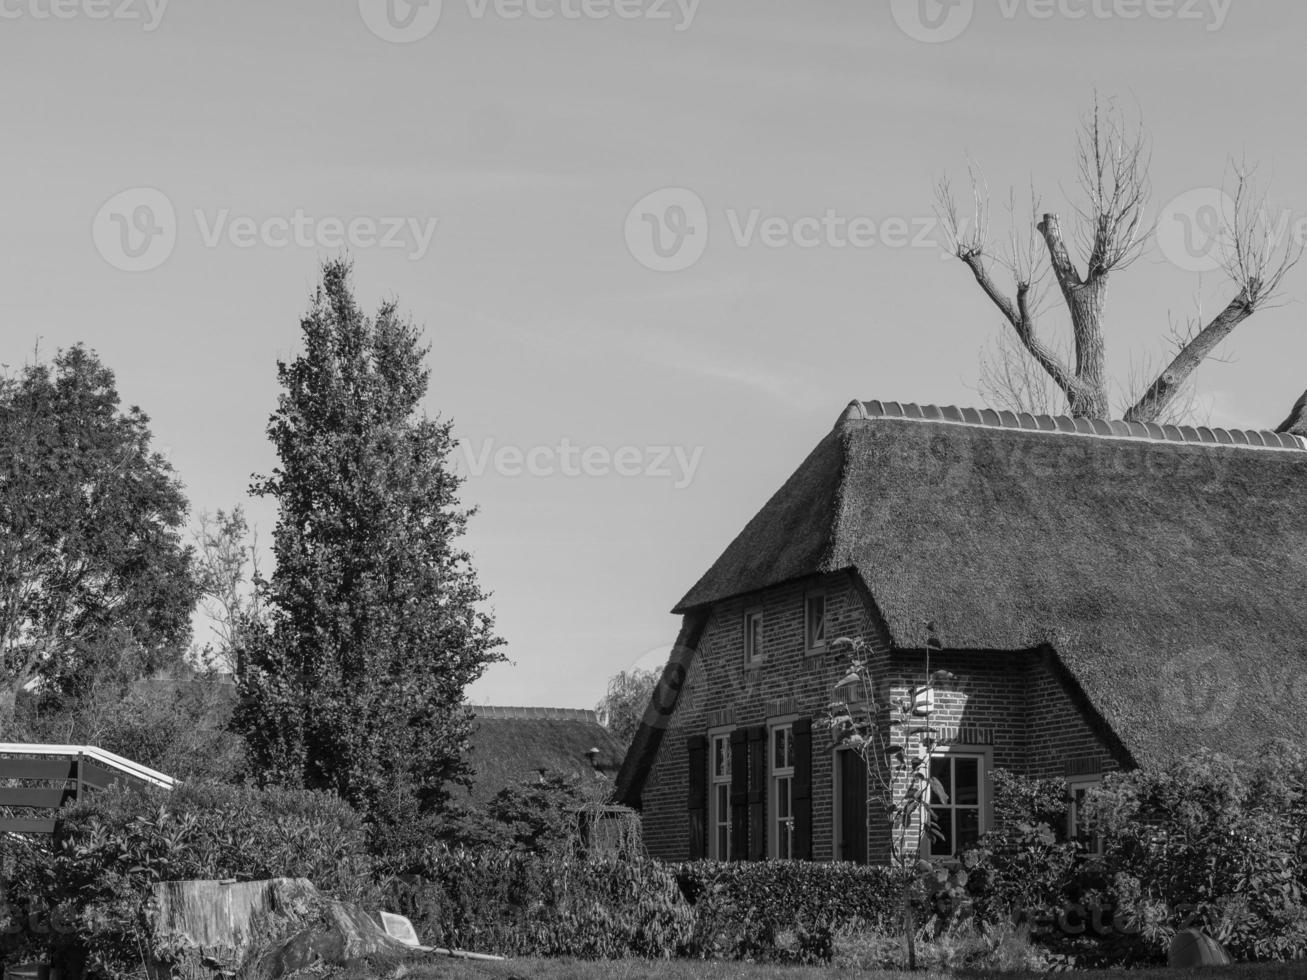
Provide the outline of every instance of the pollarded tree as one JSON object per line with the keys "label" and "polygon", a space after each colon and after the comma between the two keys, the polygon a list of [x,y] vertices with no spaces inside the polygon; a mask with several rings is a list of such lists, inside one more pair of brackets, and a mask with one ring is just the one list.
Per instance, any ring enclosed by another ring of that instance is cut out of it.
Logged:
{"label": "pollarded tree", "polygon": [[0,722],[11,720],[17,695],[24,690],[75,697],[103,680],[129,681],[181,660],[190,634],[190,616],[196,597],[190,554],[180,535],[188,503],[168,461],[152,447],[148,417],[137,407],[122,411],[113,372],[100,363],[95,353],[79,345],[57,353],[52,363],[33,363],[11,376],[0,377]]}
{"label": "pollarded tree", "polygon": [[[1148,221],[1150,153],[1146,134],[1116,110],[1096,103],[1080,130],[1076,157],[1080,198],[1068,241],[1058,214],[1046,213],[1029,229],[1018,228],[1015,206],[1007,244],[997,249],[990,240],[990,204],[982,176],[972,168],[973,215],[964,218],[948,181],[940,183],[937,206],[957,257],[968,267],[980,288],[1010,326],[1016,343],[1000,349],[997,362],[984,366],[983,386],[1009,409],[1043,411],[1044,378],[1074,416],[1146,422],[1165,421],[1185,393],[1195,371],[1241,323],[1274,300],[1284,277],[1302,255],[1302,244],[1277,239],[1265,197],[1256,194],[1248,167],[1232,167],[1234,186],[1220,215],[1216,246],[1221,268],[1235,294],[1216,316],[1205,322],[1200,318],[1173,332],[1174,351],[1160,371],[1127,382],[1127,403],[1119,414],[1112,411],[1104,329],[1109,278],[1130,266],[1142,253],[1153,231]],[[1050,273],[1066,308],[1070,324],[1068,343],[1051,342],[1040,333],[1041,287]],[[992,265],[1006,267],[1015,282],[1013,294],[994,279]],[[1032,200],[1032,212],[1039,213],[1039,200]]]}
{"label": "pollarded tree", "polygon": [[262,587],[263,616],[237,637],[238,727],[247,737],[253,772],[266,782],[334,790],[382,824],[442,805],[449,783],[464,781],[470,771],[462,756],[472,719],[464,703],[464,689],[502,656],[469,555],[459,546],[470,512],[459,507],[460,478],[449,470],[448,457],[455,446],[450,424],[421,414],[429,377],[420,332],[387,302],[372,319],[361,311],[352,295],[349,263],[337,260],[324,266],[322,282],[302,324],[303,354],[277,366],[283,392],[267,429],[281,461],[271,476],[256,480],[253,492],[276,499],[280,513],[274,534],[275,572]]}

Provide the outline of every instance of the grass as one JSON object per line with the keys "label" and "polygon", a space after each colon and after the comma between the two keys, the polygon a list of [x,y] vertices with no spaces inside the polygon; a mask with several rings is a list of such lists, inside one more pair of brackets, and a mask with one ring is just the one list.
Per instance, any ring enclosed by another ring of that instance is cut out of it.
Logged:
{"label": "grass", "polygon": [[[951,974],[893,971],[872,973],[823,968],[793,968],[751,964],[687,961],[653,962],[640,961],[580,962],[564,960],[517,960],[494,963],[445,960],[405,971],[405,980],[656,980],[831,980],[838,977],[870,977],[876,980],[977,980],[982,977],[1006,980],[1038,980],[1041,974]],[[1244,965],[1180,970],[1169,969],[1077,971],[1049,975],[1052,980],[1210,980],[1302,980],[1304,965],[1300,963]]]}

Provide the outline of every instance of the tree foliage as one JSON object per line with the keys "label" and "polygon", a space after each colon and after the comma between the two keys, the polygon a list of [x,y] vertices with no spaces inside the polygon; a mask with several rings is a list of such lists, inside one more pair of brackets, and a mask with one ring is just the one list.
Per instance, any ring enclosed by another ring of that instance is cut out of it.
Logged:
{"label": "tree foliage", "polygon": [[243,621],[259,615],[258,592],[252,587],[259,575],[256,536],[252,533],[242,507],[238,505],[230,511],[219,510],[214,514],[201,512],[195,534],[196,576],[200,593],[200,609],[209,621],[213,640],[195,651],[195,658],[202,666],[229,672],[233,665],[233,649],[237,633]]}
{"label": "tree foliage", "polygon": [[361,312],[352,294],[348,263],[325,265],[322,282],[301,325],[305,351],[277,368],[283,392],[267,429],[280,457],[280,467],[255,483],[253,492],[276,499],[280,509],[274,537],[275,572],[262,587],[263,622],[250,622],[237,641],[238,727],[247,736],[253,771],[266,782],[336,791],[382,825],[443,805],[449,783],[465,781],[470,769],[462,757],[471,724],[463,690],[503,655],[469,556],[458,544],[471,513],[458,505],[459,479],[446,464],[455,444],[449,423],[421,415],[429,377],[419,331],[386,302],[373,319]]}
{"label": "tree foliage", "polygon": [[129,681],[181,659],[190,634],[189,618],[196,596],[190,552],[180,537],[187,501],[168,461],[152,447],[149,419],[138,407],[122,410],[113,372],[81,345],[57,353],[52,363],[33,363],[11,376],[0,377],[0,715],[11,715],[18,692],[29,689],[51,697],[78,697],[105,680]]}
{"label": "tree foliage", "polygon": [[661,675],[659,671],[635,668],[619,672],[609,680],[605,696],[596,706],[596,710],[613,734],[625,744],[629,745],[639,727]]}

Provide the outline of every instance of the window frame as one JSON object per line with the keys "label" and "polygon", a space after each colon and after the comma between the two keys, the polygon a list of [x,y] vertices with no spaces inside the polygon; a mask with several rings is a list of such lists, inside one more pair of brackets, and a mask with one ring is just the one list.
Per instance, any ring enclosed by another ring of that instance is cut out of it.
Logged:
{"label": "window frame", "polygon": [[[993,750],[990,746],[959,745],[943,747],[932,753],[932,762],[944,759],[955,760],[961,758],[977,760],[977,783],[978,801],[974,808],[978,813],[977,836],[983,836],[993,825],[991,808],[993,796],[991,775]],[[937,845],[921,820],[919,852],[929,859],[944,860],[959,858],[957,852],[950,854],[938,854],[933,851]],[[958,808],[951,798],[948,804],[931,804],[931,809],[939,816],[941,811],[947,811],[951,816]],[[950,830],[954,831],[954,838],[956,842],[956,826],[951,824]],[[973,805],[967,804],[964,809],[973,809]]]}
{"label": "window frame", "polygon": [[[794,852],[794,824],[793,782],[796,773],[793,725],[799,716],[787,717],[770,721],[767,727],[767,802],[768,825],[767,834],[768,856],[774,860],[792,860]],[[788,732],[789,757],[792,762],[789,766],[776,766],[776,736],[778,732]],[[788,816],[781,817],[781,784],[785,786]],[[782,857],[781,836],[783,823],[785,827],[786,854]]]}
{"label": "window frame", "polygon": [[[829,603],[828,594],[825,589],[814,589],[806,592],[804,597],[803,611],[804,648],[806,653],[813,653],[822,652],[828,649],[829,615]],[[814,640],[811,613],[814,600],[819,600],[822,605],[822,629],[823,635],[820,640]]]}
{"label": "window frame", "polygon": [[[764,611],[761,606],[746,608],[743,614],[743,635],[744,663],[746,667],[761,664],[765,658],[765,645],[763,641],[763,631],[765,626]],[[750,626],[757,621],[757,645],[753,643],[754,633]]]}
{"label": "window frame", "polygon": [[1099,857],[1103,856],[1103,842],[1101,834],[1093,832],[1092,828],[1086,825],[1086,835],[1077,833],[1079,820],[1079,804],[1076,793],[1086,791],[1102,784],[1103,778],[1101,773],[1094,773],[1065,777],[1068,791],[1066,837],[1067,841],[1084,841],[1087,836],[1086,853],[1091,856]]}
{"label": "window frame", "polygon": [[[708,771],[707,775],[708,795],[708,857],[713,860],[731,861],[732,837],[731,780],[732,776],[732,752],[731,737],[734,729],[728,727],[710,730],[708,734]],[[723,746],[724,772],[719,774],[717,770],[717,747],[720,742]],[[725,828],[725,853],[720,853],[718,833]],[[724,813],[720,811],[719,792],[724,788]]]}

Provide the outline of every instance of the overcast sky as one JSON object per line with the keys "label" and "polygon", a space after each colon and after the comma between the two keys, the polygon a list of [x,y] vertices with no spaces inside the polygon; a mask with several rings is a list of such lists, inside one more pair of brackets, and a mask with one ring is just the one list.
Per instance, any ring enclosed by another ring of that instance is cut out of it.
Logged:
{"label": "overcast sky", "polygon": [[[0,234],[0,361],[12,364],[83,340],[117,372],[124,400],[144,407],[199,511],[244,503],[267,539],[276,513],[245,495],[250,476],[275,465],[264,429],[276,396],[275,359],[291,356],[320,261],[350,246],[365,307],[394,296],[432,340],[430,410],[455,420],[467,503],[480,507],[468,539],[514,664],[495,667],[469,694],[476,703],[593,706],[611,673],[658,660],[677,633],[674,604],[856,397],[973,405],[979,356],[1001,327],[961,264],[942,259],[931,224],[933,185],[944,174],[964,183],[968,156],[981,165],[997,198],[1035,183],[1048,210],[1069,211],[1076,123],[1097,89],[1140,111],[1153,138],[1155,212],[1165,239],[1111,283],[1108,336],[1116,372],[1162,351],[1169,320],[1219,309],[1234,295],[1218,274],[1203,273],[1202,220],[1232,156],[1258,161],[1291,232],[1307,208],[1307,151],[1299,95],[1307,6],[1267,0],[665,0],[447,0],[414,7],[401,0],[0,0],[0,171],[6,188]],[[1199,376],[1211,424],[1273,428],[1307,385],[1302,309],[1307,268],[1287,278],[1285,305],[1258,313]],[[1052,336],[1066,324],[1053,302],[1042,326]]]}

